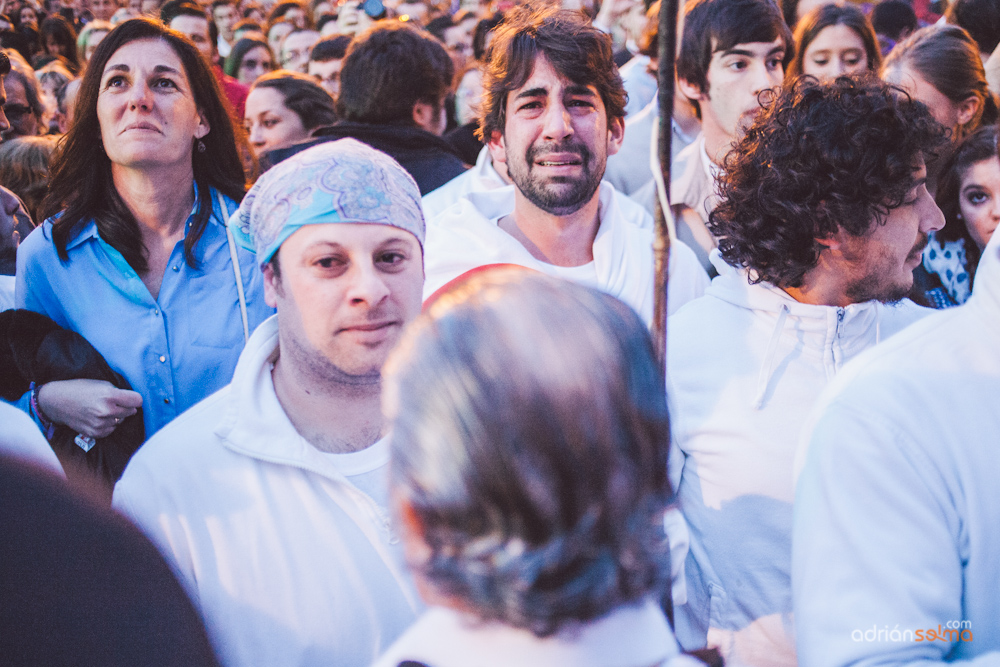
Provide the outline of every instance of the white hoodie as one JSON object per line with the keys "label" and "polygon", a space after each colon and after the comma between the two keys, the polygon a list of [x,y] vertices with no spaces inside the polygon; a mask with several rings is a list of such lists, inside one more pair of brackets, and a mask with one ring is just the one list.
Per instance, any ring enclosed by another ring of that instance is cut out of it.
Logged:
{"label": "white hoodie", "polygon": [[826,385],[847,361],[931,311],[906,301],[894,306],[869,301],[840,308],[800,303],[768,283],[749,284],[747,272],[725,264],[715,250],[711,258],[720,275],[712,281],[704,297],[686,305],[668,321],[668,396],[671,406],[674,458],[671,472],[681,507],[690,529],[691,547],[686,563],[688,602],[676,609],[676,631],[682,646],[688,650],[710,645],[719,646],[730,665],[795,665],[790,577],[793,463],[804,419]]}
{"label": "white hoodie", "polygon": [[797,641],[803,667],[962,665],[968,667],[1000,666],[1000,378],[1000,234],[994,234],[978,267],[972,298],[962,306],[936,312],[884,345],[852,362],[825,394],[803,441],[809,444],[796,495],[793,560],[794,606],[798,624]]}

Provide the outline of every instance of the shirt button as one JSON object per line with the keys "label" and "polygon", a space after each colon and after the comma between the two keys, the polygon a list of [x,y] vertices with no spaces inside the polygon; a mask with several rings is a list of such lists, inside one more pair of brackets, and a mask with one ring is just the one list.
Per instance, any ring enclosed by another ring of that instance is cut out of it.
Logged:
{"label": "shirt button", "polygon": [[154,316],[158,316],[160,315],[160,311],[158,309],[154,309],[153,312]]}
{"label": "shirt button", "polygon": [[174,272],[178,272],[179,270],[179,266],[173,266],[172,269]]}
{"label": "shirt button", "polygon": [[166,357],[161,355],[159,358],[159,360],[162,364],[163,363],[166,361]]}
{"label": "shirt button", "polygon": [[170,400],[169,398],[164,398],[164,404],[168,404],[169,405],[171,401]]}

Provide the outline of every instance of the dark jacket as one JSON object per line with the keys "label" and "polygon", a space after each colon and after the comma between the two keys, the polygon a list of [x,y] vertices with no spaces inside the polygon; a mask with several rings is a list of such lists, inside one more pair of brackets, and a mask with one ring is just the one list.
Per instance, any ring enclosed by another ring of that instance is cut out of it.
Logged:
{"label": "dark jacket", "polygon": [[261,169],[266,169],[301,151],[324,142],[347,138],[353,138],[387,154],[398,162],[414,178],[423,196],[464,172],[467,168],[452,146],[441,138],[420,128],[403,126],[362,123],[351,121],[339,121],[335,125],[317,130],[312,140],[266,153],[261,160]]}
{"label": "dark jacket", "polygon": [[[121,389],[131,389],[129,383],[111,368],[97,350],[79,334],[61,327],[47,317],[29,310],[10,310],[0,312],[0,396],[9,401],[16,401],[28,390],[30,381],[40,385],[52,381],[75,379],[94,379],[107,381]],[[109,505],[114,484],[119,479],[131,457],[143,443],[145,434],[141,408],[136,414],[125,419],[109,436],[97,440],[95,445],[87,452],[75,443],[76,433],[66,426],[57,425],[50,443],[69,479],[81,481],[104,495]]]}

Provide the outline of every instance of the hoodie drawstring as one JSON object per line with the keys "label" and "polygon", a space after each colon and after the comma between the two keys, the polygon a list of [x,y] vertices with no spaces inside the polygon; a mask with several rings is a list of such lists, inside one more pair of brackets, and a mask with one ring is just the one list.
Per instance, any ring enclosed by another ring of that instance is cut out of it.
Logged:
{"label": "hoodie drawstring", "polygon": [[770,379],[774,359],[785,321],[790,310],[787,304],[782,304],[772,335],[768,344],[758,378],[758,382],[757,393],[752,404],[753,410],[758,410],[762,407]]}

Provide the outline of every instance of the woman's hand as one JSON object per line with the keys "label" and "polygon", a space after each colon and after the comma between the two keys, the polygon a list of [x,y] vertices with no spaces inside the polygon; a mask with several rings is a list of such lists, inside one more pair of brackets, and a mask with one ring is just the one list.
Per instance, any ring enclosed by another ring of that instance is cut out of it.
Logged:
{"label": "woman's hand", "polygon": [[38,401],[40,409],[49,420],[66,426],[83,435],[96,438],[109,436],[124,419],[135,414],[142,405],[142,397],[137,392],[119,389],[107,381],[87,379],[48,382],[38,390]]}

